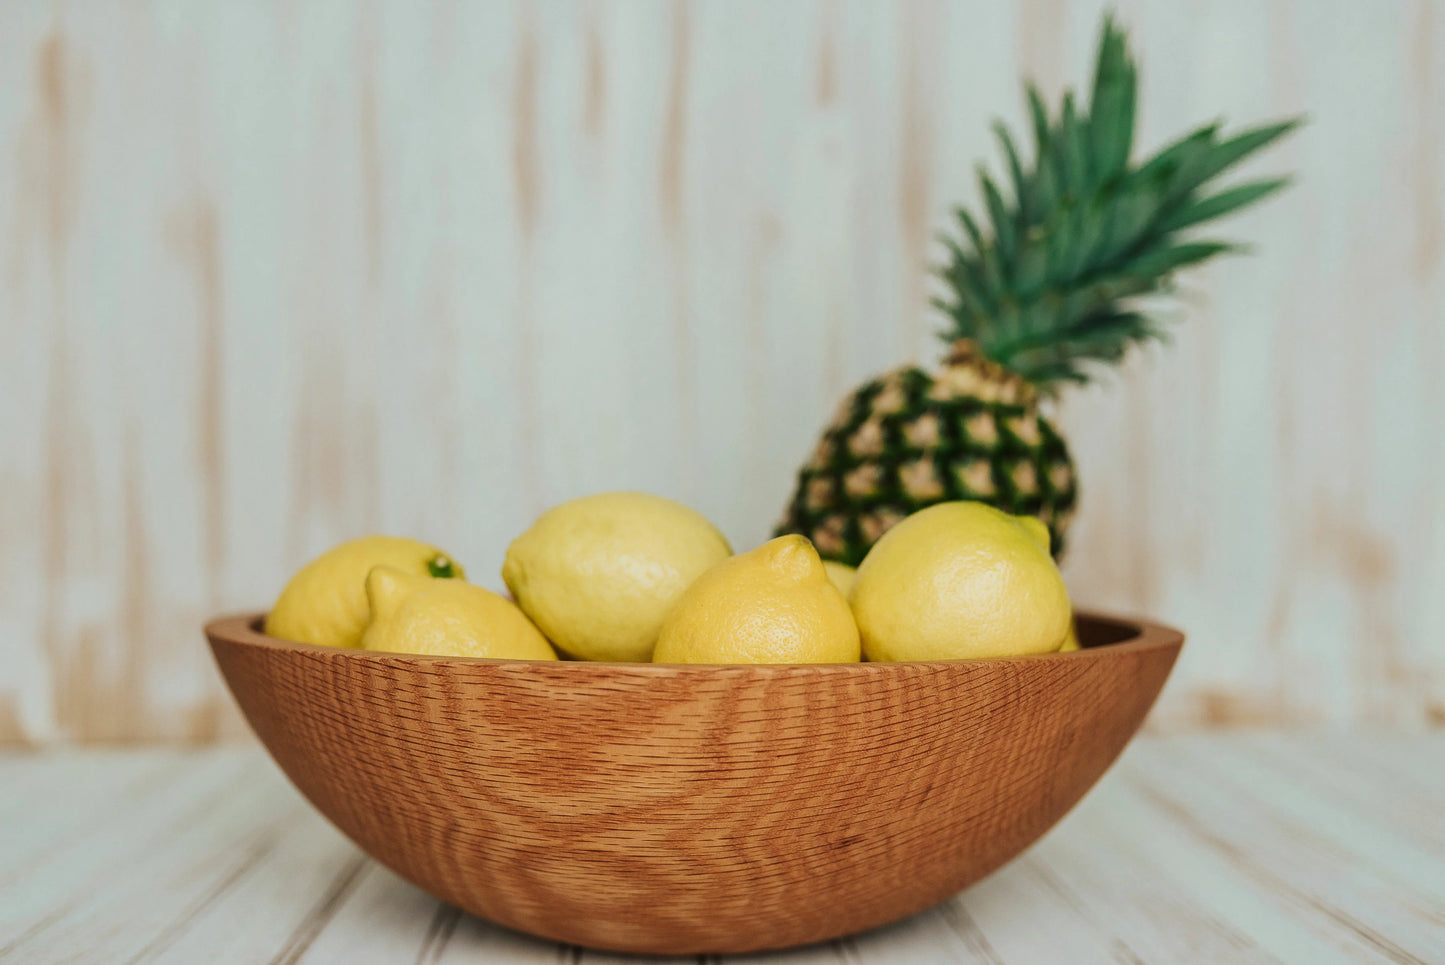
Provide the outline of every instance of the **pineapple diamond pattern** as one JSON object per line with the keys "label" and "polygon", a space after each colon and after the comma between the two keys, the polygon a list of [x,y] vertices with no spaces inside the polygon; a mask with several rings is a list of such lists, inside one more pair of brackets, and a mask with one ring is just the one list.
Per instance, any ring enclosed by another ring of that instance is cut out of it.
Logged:
{"label": "pineapple diamond pattern", "polygon": [[1065,530],[1076,500],[1073,466],[1063,440],[1032,404],[1000,400],[997,393],[979,391],[979,379],[954,374],[945,382],[918,368],[902,368],[865,384],[845,400],[798,479],[798,485],[777,534],[800,533],[810,538],[824,558],[857,565],[874,542],[894,524],[911,513],[938,502],[965,499],[982,500],[1010,513],[1037,515],[1049,525],[1056,553],[1063,547]]}
{"label": "pineapple diamond pattern", "polygon": [[985,408],[967,417],[964,428],[968,437],[978,445],[992,447],[998,440],[997,422],[993,412]]}
{"label": "pineapple diamond pattern", "polygon": [[966,498],[984,500],[995,495],[996,491],[993,481],[993,466],[984,458],[972,457],[962,464],[955,467],[955,472]]}

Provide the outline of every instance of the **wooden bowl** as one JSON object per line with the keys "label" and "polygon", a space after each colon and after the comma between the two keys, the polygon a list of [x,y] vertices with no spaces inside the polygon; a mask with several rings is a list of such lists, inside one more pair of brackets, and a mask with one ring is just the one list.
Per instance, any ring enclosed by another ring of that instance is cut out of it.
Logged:
{"label": "wooden bowl", "polygon": [[382,654],[290,643],[258,633],[259,615],[217,619],[205,628],[220,670],[252,727],[289,778],[320,811],[378,861],[447,902],[503,925],[561,942],[630,953],[680,954],[745,952],[821,941],[891,922],[942,901],[1019,854],[1063,816],[1099,778],[1139,727],[1168,676],[1184,637],[1161,625],[1080,615],[1081,651],[1028,657],[937,662],[782,666],[721,666],[502,661]]}

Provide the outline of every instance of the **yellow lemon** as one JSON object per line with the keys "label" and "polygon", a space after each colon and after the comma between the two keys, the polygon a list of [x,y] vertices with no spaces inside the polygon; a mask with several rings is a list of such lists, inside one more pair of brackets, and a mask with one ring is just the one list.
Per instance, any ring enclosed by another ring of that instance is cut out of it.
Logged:
{"label": "yellow lemon", "polygon": [[845,599],[831,581],[813,545],[801,535],[781,536],[754,550],[733,557],[709,569],[688,588],[663,625],[653,657],[659,663],[820,663],[857,662],[860,658],[859,634]]}
{"label": "yellow lemon", "polygon": [[286,586],[266,619],[265,630],[268,635],[295,641],[352,648],[358,647],[369,616],[365,587],[366,574],[376,565],[388,565],[408,573],[465,579],[462,567],[436,547],[411,539],[381,536],[370,536],[340,544],[301,568]]}
{"label": "yellow lemon", "polygon": [[[1051,538],[1047,525],[1035,516],[1021,516],[1016,517],[1019,524],[1024,527],[1043,550],[1049,551],[1051,547]],[[1059,652],[1073,651],[1082,649],[1076,634],[1074,621],[1070,618],[1069,628],[1060,647]]]}
{"label": "yellow lemon", "polygon": [[362,637],[362,646],[369,650],[449,656],[536,660],[557,660],[557,656],[543,635],[514,604],[483,588],[465,582],[410,574],[385,565],[371,569],[365,584],[372,617]]}
{"label": "yellow lemon", "polygon": [[1046,553],[1051,549],[1051,538],[1047,525],[1035,516],[1020,515],[1013,518]]}
{"label": "yellow lemon", "polygon": [[1063,643],[1059,650],[1061,652],[1065,652],[1074,651],[1082,649],[1073,621],[1071,620],[1068,630]]}
{"label": "yellow lemon", "polygon": [[724,536],[700,514],[674,501],[643,493],[615,491],[576,499],[547,511],[508,548],[501,576],[519,605],[556,646],[571,656],[586,660],[649,661],[663,620],[683,591],[704,571],[732,553]]}
{"label": "yellow lemon", "polygon": [[850,599],[867,659],[875,661],[951,659],[1051,652],[1059,649],[1071,624],[1071,608],[1063,581],[1049,553],[1042,525],[1030,517],[1014,517],[980,502],[949,502],[927,508],[898,523],[878,541],[861,564]]}
{"label": "yellow lemon", "polygon": [[823,566],[828,578],[845,598],[849,595],[856,578],[856,568],[834,561],[823,561]]}

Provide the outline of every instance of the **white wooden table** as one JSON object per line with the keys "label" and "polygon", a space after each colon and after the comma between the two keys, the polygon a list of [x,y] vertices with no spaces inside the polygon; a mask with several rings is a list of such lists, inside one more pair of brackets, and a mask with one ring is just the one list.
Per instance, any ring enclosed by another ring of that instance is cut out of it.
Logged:
{"label": "white wooden table", "polygon": [[[1416,736],[1248,735],[1140,739],[1075,812],[1024,857],[938,908],[886,929],[821,946],[742,959],[760,963],[1105,963],[1354,962],[1445,963],[1445,731]],[[616,963],[628,958],[559,946],[506,931],[442,905],[364,857],[305,804],[258,748],[241,746],[217,750],[148,750],[0,756],[0,962],[196,963]]]}

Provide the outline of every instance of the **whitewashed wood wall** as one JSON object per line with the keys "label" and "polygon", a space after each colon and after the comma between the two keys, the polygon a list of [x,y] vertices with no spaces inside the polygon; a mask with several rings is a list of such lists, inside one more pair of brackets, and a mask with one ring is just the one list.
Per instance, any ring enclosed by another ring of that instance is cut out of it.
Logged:
{"label": "whitewashed wood wall", "polygon": [[[505,543],[545,506],[591,490],[642,487],[698,506],[743,547],[764,538],[817,431],[840,394],[873,371],[937,357],[925,270],[949,203],[971,198],[974,161],[994,157],[987,121],[1020,118],[1019,76],[1030,72],[1052,91],[1086,76],[1100,2],[299,3],[42,1],[0,5],[0,740],[199,738],[241,731],[198,633],[208,613],[266,606],[292,568],[335,541],[377,529],[437,540],[493,585]],[[1188,277],[1176,344],[1138,354],[1116,380],[1066,398],[1062,413],[1081,462],[1084,507],[1067,573],[1080,602],[1158,615],[1192,636],[1155,724],[1441,723],[1445,709],[1445,4],[1344,0],[1151,3],[1121,3],[1144,65],[1143,145],[1220,115],[1241,123],[1307,110],[1311,126],[1251,169],[1300,172],[1293,192],[1227,226],[1259,250]]]}

